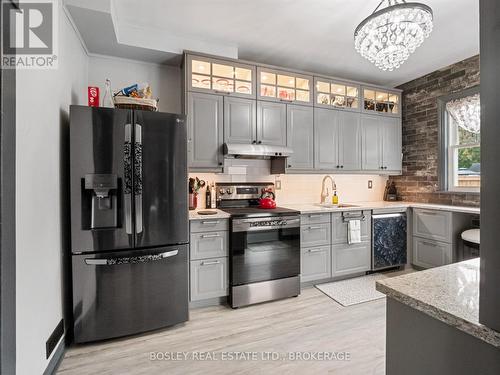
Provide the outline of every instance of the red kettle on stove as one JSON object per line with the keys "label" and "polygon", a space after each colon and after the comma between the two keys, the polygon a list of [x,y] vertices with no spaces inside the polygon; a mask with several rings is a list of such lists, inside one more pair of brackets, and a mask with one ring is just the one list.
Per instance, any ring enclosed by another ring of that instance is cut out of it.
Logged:
{"label": "red kettle on stove", "polygon": [[276,208],[275,196],[274,192],[270,189],[262,189],[262,192],[261,197],[259,200],[259,208],[266,209],[272,209]]}

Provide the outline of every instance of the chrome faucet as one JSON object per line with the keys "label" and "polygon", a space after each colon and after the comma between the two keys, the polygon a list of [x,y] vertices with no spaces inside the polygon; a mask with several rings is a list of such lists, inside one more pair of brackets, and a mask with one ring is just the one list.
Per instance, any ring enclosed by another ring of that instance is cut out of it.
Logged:
{"label": "chrome faucet", "polygon": [[327,175],[323,178],[322,182],[321,199],[321,204],[325,203],[326,199],[328,195],[328,190],[327,188],[325,193],[325,183],[327,179],[330,179],[331,180],[332,188],[332,193],[337,190],[335,182],[332,176],[328,175]]}

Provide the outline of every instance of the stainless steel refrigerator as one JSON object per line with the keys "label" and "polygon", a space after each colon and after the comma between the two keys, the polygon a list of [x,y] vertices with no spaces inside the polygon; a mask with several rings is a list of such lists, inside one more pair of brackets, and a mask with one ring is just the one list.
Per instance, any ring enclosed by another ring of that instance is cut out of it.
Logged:
{"label": "stainless steel refrigerator", "polygon": [[71,241],[73,297],[74,338],[77,343],[106,339],[138,333],[179,323],[188,320],[188,261],[187,148],[185,119],[182,115],[132,110],[70,106]]}

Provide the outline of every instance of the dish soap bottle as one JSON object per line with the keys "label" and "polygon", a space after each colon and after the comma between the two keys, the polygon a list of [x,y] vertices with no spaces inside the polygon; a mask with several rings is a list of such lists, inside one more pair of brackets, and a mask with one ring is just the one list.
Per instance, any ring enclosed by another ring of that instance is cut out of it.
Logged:
{"label": "dish soap bottle", "polygon": [[338,205],[339,201],[337,194],[337,193],[335,190],[334,193],[332,197],[332,204],[334,205]]}

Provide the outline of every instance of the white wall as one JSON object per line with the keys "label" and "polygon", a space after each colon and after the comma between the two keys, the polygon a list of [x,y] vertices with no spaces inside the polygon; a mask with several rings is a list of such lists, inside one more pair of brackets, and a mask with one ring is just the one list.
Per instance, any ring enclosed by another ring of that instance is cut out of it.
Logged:
{"label": "white wall", "polygon": [[88,84],[91,86],[100,86],[101,100],[104,93],[104,83],[106,78],[110,78],[112,90],[117,91],[124,87],[129,86],[135,83],[147,82],[151,85],[154,98],[159,98],[159,110],[163,112],[182,113],[181,100],[181,71],[179,67],[168,66],[111,57],[90,55],[89,63]]}
{"label": "white wall", "polygon": [[16,139],[16,314],[16,363],[18,375],[34,375],[43,373],[49,361],[45,357],[45,342],[62,317],[62,269],[61,260],[62,252],[69,250],[62,248],[62,229],[61,174],[61,136],[68,125],[69,104],[86,104],[86,94],[88,59],[62,8],[59,8],[59,68],[55,70],[19,70],[17,74],[16,107],[17,124]]}

